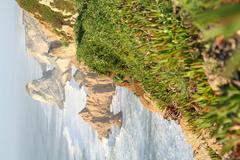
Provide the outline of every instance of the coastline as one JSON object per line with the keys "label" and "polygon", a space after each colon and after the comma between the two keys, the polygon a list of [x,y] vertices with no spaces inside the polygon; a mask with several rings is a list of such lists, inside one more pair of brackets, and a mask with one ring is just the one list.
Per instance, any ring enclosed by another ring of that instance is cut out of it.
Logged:
{"label": "coastline", "polygon": [[[73,48],[77,46],[73,43],[74,44],[69,44],[69,49],[65,48],[66,47],[58,49],[57,48],[53,49],[50,55],[54,57],[54,56],[58,58],[63,59],[63,63],[59,63],[59,66],[66,66],[66,68],[62,69],[61,70],[68,74],[65,77],[62,86],[68,81],[70,80],[69,74],[70,75],[71,74],[69,71],[71,65],[73,65],[79,69],[81,71],[86,73],[87,72],[92,73],[83,64],[79,64],[76,59],[76,54],[75,56],[76,47],[75,49]],[[208,152],[205,145],[203,145],[206,141],[202,140],[201,136],[199,137],[191,131],[190,130],[188,126],[187,128],[187,122],[183,120],[180,123],[180,124],[187,140],[192,146],[195,154],[195,158],[200,160],[201,159],[210,159],[209,155],[207,154]],[[150,99],[145,92],[140,91],[134,87],[129,86],[125,84],[125,86],[123,83],[123,86],[129,89],[139,97],[145,108],[146,108],[152,112],[157,112],[161,115],[163,114],[162,111],[158,110],[154,102],[150,100]],[[111,91],[110,96],[106,94],[101,95],[100,99],[105,96],[109,97],[105,105],[106,111],[107,112],[99,116],[101,117],[104,116],[108,117],[110,112],[110,117],[112,117],[110,109],[110,104],[111,106],[112,101],[109,101],[109,98],[112,99],[113,94],[115,93]],[[55,41],[59,40],[58,36],[53,33],[46,28],[45,26],[39,23],[39,25],[43,28],[44,32],[50,40]],[[92,89],[95,83],[107,80],[110,84],[114,85],[112,80],[107,77],[100,76],[100,79],[96,78],[96,76],[93,76],[93,84],[89,85]],[[87,117],[87,122],[100,133],[101,133],[102,128],[104,128],[101,124],[94,127],[95,124],[90,122],[92,121],[88,119],[94,119],[92,118]],[[49,59],[42,56],[37,55],[42,60],[40,61],[45,60],[46,64],[55,66],[56,64],[51,63]],[[106,131],[110,131],[108,130],[113,126],[115,122],[113,122],[109,121],[109,123],[110,127],[106,127],[104,133],[101,137],[106,137]],[[43,100],[36,98],[32,97],[37,100],[39,101],[43,101]],[[83,83],[83,80],[80,80],[79,84]],[[97,94],[93,93],[92,98]],[[61,98],[62,101],[64,101],[64,98]],[[36,54],[31,54],[36,56],[37,52]],[[118,120],[116,121],[119,121],[119,117]],[[89,84],[84,84],[87,85]],[[197,141],[198,143],[195,142]]]}

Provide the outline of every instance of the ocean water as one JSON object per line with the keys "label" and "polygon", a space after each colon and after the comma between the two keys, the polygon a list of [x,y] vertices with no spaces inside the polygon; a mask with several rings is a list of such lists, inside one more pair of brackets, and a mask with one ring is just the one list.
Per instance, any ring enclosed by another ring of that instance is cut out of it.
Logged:
{"label": "ocean water", "polygon": [[44,113],[42,116],[42,127],[43,145],[46,150],[45,157],[41,157],[41,159],[52,160],[193,160],[193,154],[191,146],[187,144],[182,133],[180,126],[173,121],[164,120],[158,113],[152,113],[145,109],[138,98],[126,89],[121,87],[118,87],[111,106],[116,111],[122,111],[123,119],[123,125],[121,128],[115,127],[112,128],[112,133],[109,137],[102,140],[99,139],[97,134],[78,114],[85,106],[87,93],[85,90],[84,86],[79,86],[73,79],[66,84],[65,88],[66,100],[64,104],[64,110],[60,110],[56,107],[42,106]]}
{"label": "ocean water", "polygon": [[65,101],[63,110],[59,110],[57,106],[48,106],[32,100],[27,94],[25,86],[28,82],[34,79],[40,78],[42,74],[41,68],[35,59],[34,59],[26,52],[24,26],[22,22],[21,12],[14,2],[9,2],[13,8],[5,12],[11,14],[14,25],[10,30],[14,33],[8,43],[15,43],[12,52],[2,53],[7,63],[1,61],[2,66],[1,75],[5,75],[6,82],[1,82],[1,98],[0,105],[1,113],[0,156],[0,160],[193,160],[193,154],[191,145],[187,143],[180,127],[173,121],[164,120],[159,114],[149,112],[141,103],[139,99],[125,88],[118,87],[111,106],[114,112],[122,111],[123,119],[123,123],[122,128],[112,127],[112,134],[107,138],[100,140],[96,132],[78,114],[85,106],[86,102],[87,92],[83,86],[79,86],[73,79],[66,84],[65,89]]}

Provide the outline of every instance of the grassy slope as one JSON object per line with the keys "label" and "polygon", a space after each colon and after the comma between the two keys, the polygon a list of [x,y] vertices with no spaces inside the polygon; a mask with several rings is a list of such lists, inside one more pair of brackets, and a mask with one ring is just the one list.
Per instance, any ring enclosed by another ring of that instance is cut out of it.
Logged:
{"label": "grassy slope", "polygon": [[[237,141],[234,139],[240,135],[235,131],[227,132],[231,126],[229,120],[233,123],[238,122],[239,119],[229,117],[229,108],[233,110],[234,114],[240,107],[232,107],[233,103],[239,104],[238,101],[231,102],[233,100],[224,101],[220,107],[210,108],[209,106],[216,103],[216,98],[210,88],[206,80],[202,66],[202,58],[192,50],[197,47],[195,31],[192,26],[188,29],[179,16],[173,13],[172,5],[168,0],[164,0],[160,2],[151,0],[132,0],[128,1],[120,0],[93,1],[81,0],[76,0],[80,15],[77,22],[76,27],[78,46],[78,56],[79,60],[83,60],[88,66],[102,74],[115,74],[115,81],[122,82],[124,79],[130,82],[141,82],[143,88],[146,92],[150,93],[153,99],[157,101],[160,108],[163,109],[170,108],[181,112],[189,121],[194,127],[194,129],[209,128],[213,130],[215,136],[222,140],[227,147],[231,149],[233,145],[232,141]],[[17,0],[21,7],[25,8],[27,11],[41,15],[42,20],[49,22],[55,28],[61,27],[64,22],[61,14],[54,12],[48,7],[40,4],[35,0]],[[207,8],[214,6],[216,1],[212,3],[205,3],[204,0],[200,1],[191,1],[191,5],[187,4],[188,0],[182,0],[185,9],[193,15]],[[73,6],[73,1],[67,1],[55,0],[53,5],[61,8],[70,11]],[[235,97],[239,95],[239,91],[235,94],[230,94]],[[206,113],[207,109],[212,111]],[[214,152],[210,149],[213,156]]]}
{"label": "grassy slope", "polygon": [[[194,88],[197,84],[193,81],[200,80],[201,85],[196,87],[202,88],[198,93],[206,95],[211,92],[205,81],[200,57],[189,52],[193,44],[191,36],[188,29],[182,24],[181,19],[172,13],[172,7],[170,2],[165,1],[161,2],[151,1],[146,2],[139,0],[125,2],[117,0],[107,1],[102,2],[100,1],[90,1],[86,3],[84,9],[80,9],[81,12],[76,29],[78,36],[78,58],[84,60],[87,65],[100,73],[105,74],[115,73],[115,78],[121,80],[127,77],[131,81],[137,81],[141,83],[146,92],[149,92],[155,100],[159,101],[159,107],[165,107],[174,104],[177,109],[184,111],[193,109],[191,104],[189,104],[189,99],[192,99],[193,94],[190,95],[189,87]],[[207,105],[209,97],[200,97],[203,99],[194,99]],[[77,3],[82,3],[82,0]]]}
{"label": "grassy slope", "polygon": [[[35,15],[35,17],[50,24],[52,26],[52,30],[61,37],[65,45],[66,45],[73,39],[72,37],[68,37],[65,32],[61,31],[63,25],[67,25],[72,26],[70,22],[63,19],[69,18],[68,16],[64,16],[63,14],[59,12],[55,12],[48,6],[41,4],[40,4],[38,0],[16,0],[19,5],[24,9],[29,12]],[[71,11],[72,14],[76,12],[75,7],[75,1],[73,0],[63,1],[65,0],[54,0],[54,3],[50,5],[52,5],[60,10],[66,11],[69,12]]]}
{"label": "grassy slope", "polygon": [[18,4],[23,8],[29,12],[33,13],[34,14],[38,13],[37,14],[41,15],[42,20],[47,22],[51,24],[52,26],[56,28],[60,28],[64,23],[63,18],[64,20],[64,16],[60,13],[55,12],[53,11],[47,6],[40,4],[38,1],[34,0],[17,0]]}
{"label": "grassy slope", "polygon": [[144,90],[149,93],[154,100],[158,102],[158,106],[162,109],[166,109],[170,108],[181,112],[189,121],[193,125],[195,129],[205,127],[197,126],[201,123],[196,123],[198,118],[202,116],[204,110],[208,110],[208,106],[216,103],[216,98],[213,93],[207,82],[202,65],[202,58],[192,50],[198,45],[195,38],[194,30],[185,26],[179,16],[173,13],[171,2],[166,0],[162,1],[151,1],[137,0],[125,1],[121,0],[91,1],[77,0],[80,15],[77,22],[76,27],[78,46],[78,51],[77,53],[79,60],[83,60],[88,66],[102,74],[114,74],[116,81],[120,81],[127,80],[131,83],[136,81],[141,83]]}

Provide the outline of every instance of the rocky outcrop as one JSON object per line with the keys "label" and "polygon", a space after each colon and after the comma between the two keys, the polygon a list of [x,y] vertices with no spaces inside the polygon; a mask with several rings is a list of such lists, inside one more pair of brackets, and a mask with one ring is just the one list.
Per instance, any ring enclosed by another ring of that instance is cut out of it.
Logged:
{"label": "rocky outcrop", "polygon": [[[79,64],[76,59],[76,48],[75,44],[70,44],[67,46],[63,46],[60,41],[60,37],[51,32],[47,27],[34,18],[31,14],[24,12],[23,16],[26,30],[26,46],[28,53],[32,55],[37,60],[41,66],[43,71],[43,75],[41,78],[28,83],[26,88],[30,96],[34,99],[52,106],[56,106],[64,110],[65,94],[65,84],[73,78],[80,85],[85,87],[87,94],[86,107],[80,114],[81,117],[95,129],[100,137],[107,137],[110,130],[114,125],[121,125],[121,113],[115,115],[111,110],[112,97],[115,93],[115,85],[111,78],[98,76],[98,74],[89,70],[83,64]],[[76,73],[71,73],[73,64],[77,69]]]}
{"label": "rocky outcrop", "polygon": [[69,60],[53,56],[51,52],[54,49],[61,47],[61,43],[57,40],[59,39],[53,40],[45,35],[45,31],[41,29],[41,25],[28,13],[24,12],[23,15],[24,20],[24,24],[26,28],[26,46],[27,50],[40,64],[43,71],[43,77],[37,80],[30,82],[26,87],[28,92],[32,97],[34,99],[50,105],[56,105],[63,109],[64,95],[64,88],[65,84],[70,78],[71,73],[70,70],[71,65]]}
{"label": "rocky outcrop", "polygon": [[95,129],[97,130],[100,137],[107,137],[109,132],[111,129],[113,125],[121,125],[121,113],[119,113],[115,115],[113,113],[110,109],[110,104],[112,103],[112,99],[115,93],[115,88],[116,88],[112,80],[112,79],[105,77],[97,76],[99,75],[94,72],[88,71],[82,68],[78,70],[74,76],[74,79],[81,85],[85,87],[87,93],[87,97],[86,108],[82,111],[80,113],[81,117],[87,122]]}

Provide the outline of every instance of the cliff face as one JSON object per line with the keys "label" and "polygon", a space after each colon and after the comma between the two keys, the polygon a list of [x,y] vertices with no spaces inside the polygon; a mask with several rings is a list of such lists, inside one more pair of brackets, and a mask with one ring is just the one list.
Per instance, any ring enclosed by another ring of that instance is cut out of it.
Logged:
{"label": "cliff face", "polygon": [[[26,28],[26,46],[27,50],[40,64],[43,71],[43,75],[40,79],[34,80],[27,85],[27,91],[33,99],[52,106],[57,106],[61,109],[64,109],[65,95],[64,88],[67,82],[73,78],[78,82],[80,86],[84,86],[87,93],[87,100],[85,109],[79,113],[85,121],[89,123],[93,128],[97,130],[100,137],[106,137],[113,125],[121,125],[121,114],[113,114],[110,109],[110,105],[112,101],[112,98],[115,92],[115,86],[110,78],[97,76],[99,75],[89,70],[82,64],[78,64],[75,57],[76,49],[75,45],[73,42],[67,46],[63,46],[60,40],[62,38],[48,30],[46,26],[38,22],[31,14],[24,12],[23,14],[24,20],[24,24]],[[74,65],[77,69],[76,73],[72,73],[72,68]]]}
{"label": "cliff face", "polygon": [[[181,130],[181,127],[174,122],[165,120],[157,113],[152,113],[145,109],[139,100],[135,95],[125,88],[112,86],[111,79],[107,80],[103,77],[99,77],[94,73],[84,69],[80,69],[84,66],[76,65],[70,69],[71,80],[65,83],[64,92],[64,108],[61,110],[56,107],[51,107],[44,105],[36,110],[43,110],[43,114],[38,114],[37,119],[40,119],[40,123],[33,122],[37,132],[42,136],[39,139],[40,143],[35,144],[36,140],[34,136],[34,148],[41,148],[37,145],[43,145],[43,150],[38,149],[37,155],[33,155],[34,160],[120,160],[155,160],[159,157],[163,157],[167,160],[177,159],[178,160],[189,160],[193,159],[193,154],[191,145],[187,144]],[[91,109],[92,104],[88,103],[89,96],[93,97],[92,101],[95,105],[96,112],[91,111],[90,116],[102,115],[106,115],[104,109],[98,103],[98,110],[96,101],[102,104],[107,94],[111,95],[114,91],[115,95],[111,98],[112,104],[108,108],[107,112],[111,111],[115,114],[122,112],[122,125],[121,129],[116,126],[112,128],[112,132],[108,138],[99,139],[100,125],[104,133],[107,122],[102,122],[96,118],[95,122],[99,124],[99,128],[94,128],[94,124],[89,125],[88,121],[82,118],[78,113],[87,106]],[[71,53],[61,51],[60,48],[51,50],[47,55],[47,59],[58,57],[60,59],[66,59],[71,58]],[[53,65],[47,65],[47,70],[51,71],[56,67]],[[33,40],[32,46],[38,46]],[[45,38],[46,33],[42,32]],[[99,98],[94,100],[94,96]],[[47,38],[50,44],[50,38]],[[36,39],[37,43],[41,41]],[[27,50],[31,51],[31,47]],[[34,54],[42,54],[37,52]],[[33,53],[29,52],[35,57]],[[38,156],[41,158],[36,158]]]}
{"label": "cliff face", "polygon": [[[127,99],[130,94],[128,91],[122,91],[116,87],[111,78],[100,76],[94,72],[90,71],[84,64],[78,62],[76,58],[76,44],[71,40],[67,46],[62,44],[62,34],[59,35],[58,32],[53,31],[50,24],[35,18],[37,14],[35,14],[24,12],[24,22],[26,29],[26,47],[28,52],[38,61],[42,68],[43,74],[40,79],[34,80],[27,85],[27,89],[31,97],[36,100],[52,106],[56,106],[65,111],[64,105],[66,100],[65,89],[67,83],[72,80],[76,81],[78,86],[80,86],[84,88],[86,92],[86,105],[84,109],[80,111],[79,115],[83,118],[84,121],[91,125],[92,128],[97,131],[99,138],[105,138],[111,136],[110,132],[114,126],[122,126],[123,121],[127,122],[127,118],[133,116],[129,113],[129,117],[122,115],[121,109],[117,109],[111,106],[116,91],[120,96],[126,96],[125,99],[130,101],[133,99]],[[196,151],[195,159],[210,159],[207,153],[206,145],[202,145],[206,142],[200,137],[198,137],[191,132],[189,128],[185,127],[185,133],[189,143],[193,144],[193,150]],[[132,87],[124,85],[135,92],[140,98],[142,103],[150,110],[156,112],[160,111],[154,106],[154,104],[144,92],[140,90],[137,85]],[[39,3],[45,6],[47,6],[55,12],[61,12],[64,16],[71,13],[59,10],[53,5],[53,1],[43,0]],[[149,146],[150,141],[154,144],[154,138],[157,134],[157,130],[162,127],[156,127],[150,139],[144,139]],[[148,125],[155,127],[154,126],[157,122],[163,119],[155,118],[155,120],[145,124],[146,129]],[[63,32],[74,38],[72,27],[69,26],[68,32]],[[124,98],[121,97],[121,105],[128,104],[128,107],[132,107],[132,103],[123,102]],[[149,135],[140,126],[141,135],[145,136]],[[153,150],[152,155],[156,155],[157,150],[151,149]],[[158,117],[160,113],[154,113],[154,117]],[[145,120],[147,121],[149,117],[145,115]],[[181,122],[183,127],[187,122]],[[125,135],[123,130],[120,136]],[[132,109],[128,112],[134,113]],[[159,137],[158,141],[160,144],[161,140]],[[134,135],[136,133],[132,130],[131,130]],[[148,113],[152,118],[152,114]],[[136,117],[135,121],[139,121]],[[143,117],[139,117],[140,120]]]}
{"label": "cliff face", "polygon": [[30,95],[36,100],[52,105],[56,105],[63,109],[64,93],[63,89],[65,84],[70,78],[70,70],[71,65],[69,60],[53,56],[51,51],[55,48],[61,46],[61,42],[58,39],[54,40],[53,35],[49,33],[53,39],[49,39],[46,35],[47,32],[41,29],[41,24],[36,21],[30,14],[24,12],[24,21],[26,29],[26,46],[28,53],[35,57],[40,64],[42,68],[43,72],[43,77],[37,80],[32,81],[27,85],[27,89]]}
{"label": "cliff face", "polygon": [[82,69],[78,70],[74,76],[74,78],[80,85],[85,87],[88,97],[87,95],[86,107],[80,113],[81,117],[87,122],[95,129],[97,130],[100,137],[107,137],[109,132],[113,126],[113,125],[117,125],[120,126],[121,124],[121,113],[115,113],[113,114],[111,110],[110,105],[112,102],[112,98],[115,93],[115,88],[116,88],[114,84],[110,78],[103,77],[99,77],[96,73],[87,71]]}

